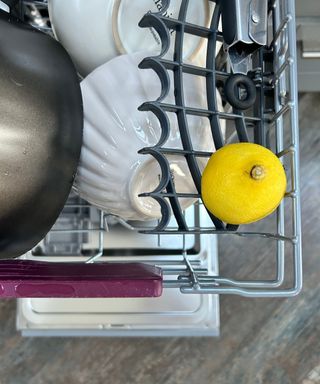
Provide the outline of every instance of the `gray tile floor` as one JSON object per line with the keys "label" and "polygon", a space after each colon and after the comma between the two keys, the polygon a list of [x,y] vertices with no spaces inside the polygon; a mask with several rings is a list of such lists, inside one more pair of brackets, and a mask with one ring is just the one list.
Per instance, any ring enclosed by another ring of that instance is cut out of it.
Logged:
{"label": "gray tile floor", "polygon": [[[320,94],[305,94],[300,96],[301,160],[301,175],[303,211],[304,290],[298,297],[291,299],[248,299],[231,296],[221,298],[221,339],[185,338],[147,339],[23,339],[15,330],[15,301],[0,301],[0,383],[64,384],[89,383],[172,384],[184,383],[247,384],[253,383],[282,384],[292,383],[311,384],[320,383],[320,249],[318,235],[320,228],[319,218],[320,194]],[[220,268],[224,274],[247,276],[259,268],[268,269],[267,257],[269,253],[267,248],[262,250],[259,257],[249,263],[245,251],[235,254],[234,246],[221,238],[220,249],[224,256]]]}

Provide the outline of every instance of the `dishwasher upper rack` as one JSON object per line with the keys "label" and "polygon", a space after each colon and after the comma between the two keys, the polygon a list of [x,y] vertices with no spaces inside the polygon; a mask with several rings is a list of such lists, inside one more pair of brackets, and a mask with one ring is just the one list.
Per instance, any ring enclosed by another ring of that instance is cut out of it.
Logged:
{"label": "dishwasher upper rack", "polygon": [[[302,283],[301,249],[300,207],[299,180],[298,176],[299,163],[298,140],[296,66],[294,7],[293,1],[277,0],[269,3],[271,8],[273,23],[271,48],[277,53],[272,55],[267,51],[260,50],[256,60],[265,53],[268,60],[272,59],[271,68],[263,75],[271,81],[268,93],[272,92],[273,108],[274,112],[271,116],[259,108],[254,112],[257,116],[248,116],[225,112],[221,116],[232,121],[237,116],[236,129],[239,135],[245,135],[249,128],[248,123],[255,122],[258,128],[254,130],[254,141],[269,147],[268,135],[271,129],[264,130],[266,126],[273,127],[276,132],[275,138],[276,152],[281,159],[289,158],[292,182],[291,191],[287,193],[285,201],[280,206],[277,212],[277,221],[275,233],[229,231],[195,225],[186,231],[168,227],[163,231],[147,230],[143,232],[156,235],[160,245],[163,234],[181,236],[182,244],[180,255],[172,266],[164,253],[161,261],[157,260],[151,261],[151,264],[161,266],[165,280],[163,284],[164,288],[179,288],[182,293],[190,293],[201,294],[209,293],[236,294],[249,297],[278,297],[293,296],[300,291]],[[185,246],[187,237],[191,235],[202,237],[211,235],[239,236],[249,238],[253,236],[263,237],[275,241],[277,246],[276,263],[276,277],[272,280],[237,280],[219,275],[209,276],[208,271],[199,261],[195,262]],[[72,198],[65,208],[76,222],[69,227],[55,227],[49,234],[45,240],[48,246],[48,252],[42,255],[36,248],[32,254],[25,257],[35,260],[44,257],[49,262],[53,256],[60,256],[59,252],[52,241],[50,235],[74,236],[76,248],[84,242],[84,237],[94,233],[97,234],[96,242],[85,259],[87,263],[93,263],[101,261],[102,256],[108,256],[108,252],[104,248],[104,238],[108,229],[108,215],[103,212],[99,212],[99,219],[93,222],[89,219],[86,225],[81,218],[84,210],[90,209],[90,205]],[[283,288],[282,284],[285,279],[285,244],[292,246],[293,254],[294,279],[292,288]],[[285,205],[288,201],[292,206],[292,236],[288,235],[285,230]],[[162,20],[161,15],[157,14],[162,24],[169,23],[171,29],[180,22],[166,18]],[[116,217],[110,218],[131,230],[141,230],[141,228],[136,228]],[[284,132],[289,124],[290,146],[284,143]],[[75,260],[79,260],[79,250],[69,247],[70,255],[76,256]],[[199,27],[201,35],[210,33],[210,29]],[[217,31],[217,38],[222,41],[222,33]],[[199,200],[194,208],[203,207]],[[216,7],[215,17],[219,16],[219,11]],[[258,98],[263,98],[261,94],[258,87]],[[149,263],[143,256],[140,261]],[[214,71],[221,76],[227,76],[220,72]],[[163,1],[161,5],[166,6],[168,2]],[[207,73],[206,69],[202,69],[203,73]],[[243,122],[248,122],[244,127]],[[67,258],[61,257],[61,261]],[[189,31],[192,26],[188,25]]]}
{"label": "dishwasher upper rack", "polygon": [[[266,238],[276,242],[276,277],[271,280],[238,280],[217,276],[210,276],[199,274],[189,264],[190,273],[189,278],[182,276],[177,279],[183,293],[200,293],[237,294],[250,297],[270,297],[293,296],[300,292],[302,284],[301,225],[299,175],[299,149],[297,88],[295,10],[293,0],[279,0],[269,1],[268,45],[252,54],[252,67],[251,74],[257,89],[257,101],[249,114],[235,109],[231,112],[218,112],[215,86],[220,86],[230,74],[230,66],[222,58],[227,56],[223,51],[215,58],[217,41],[223,42],[223,33],[218,29],[221,15],[220,1],[213,1],[215,6],[209,27],[196,25],[187,22],[186,18],[189,0],[182,0],[178,19],[173,19],[164,14],[170,5],[170,0],[162,0],[163,9],[159,13],[147,13],[138,24],[142,27],[156,29],[162,43],[162,50],[159,56],[145,58],[140,64],[140,68],[151,68],[158,74],[162,87],[161,94],[157,100],[146,102],[138,108],[142,111],[151,111],[158,117],[162,131],[159,141],[155,146],[141,149],[140,153],[153,156],[158,162],[162,172],[159,185],[154,191],[144,193],[140,196],[151,196],[160,204],[162,217],[157,228],[141,231],[147,234],[167,235],[172,234],[211,234],[247,237],[254,236]],[[193,150],[191,137],[188,130],[187,115],[207,117],[210,122],[213,140],[217,149],[225,144],[220,127],[220,119],[225,119],[233,122],[239,141],[249,141],[249,126],[254,126],[254,142],[272,148],[282,162],[288,162],[290,190],[285,194],[285,198],[277,210],[276,227],[274,232],[244,231],[234,226],[226,225],[210,214],[213,225],[209,227],[188,227],[178,199],[201,197],[200,189],[201,175],[195,159],[200,156],[209,157],[211,153]],[[185,105],[183,94],[183,76],[184,72],[206,78],[206,86],[208,109],[191,108]],[[198,194],[179,193],[175,189],[167,156],[172,154],[185,157],[195,184]],[[186,34],[191,34],[207,40],[206,67],[183,63],[183,42]],[[168,111],[176,114],[181,135],[182,149],[166,148],[165,144],[170,131]],[[285,247],[288,243],[291,247],[293,259],[293,281],[291,287],[285,287]],[[175,106],[162,102],[171,87],[168,71],[173,71],[174,84]],[[285,214],[286,200],[291,201],[291,234],[286,233]],[[171,36],[170,30],[176,31],[173,60],[163,58],[169,48]],[[172,211],[177,222],[175,226],[168,226]],[[273,149],[269,140],[273,133],[275,142]],[[284,139],[284,134],[289,136],[287,145]]]}

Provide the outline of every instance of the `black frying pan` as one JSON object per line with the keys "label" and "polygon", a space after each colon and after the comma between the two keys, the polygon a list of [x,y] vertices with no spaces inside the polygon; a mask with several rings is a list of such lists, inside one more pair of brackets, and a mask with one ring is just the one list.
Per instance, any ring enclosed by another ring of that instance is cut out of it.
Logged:
{"label": "black frying pan", "polygon": [[0,10],[0,258],[10,258],[18,256],[29,250],[39,242],[51,228],[62,209],[70,191],[79,159],[82,140],[83,114],[81,93],[76,72],[68,55],[64,49],[57,41],[25,24],[6,13]]}

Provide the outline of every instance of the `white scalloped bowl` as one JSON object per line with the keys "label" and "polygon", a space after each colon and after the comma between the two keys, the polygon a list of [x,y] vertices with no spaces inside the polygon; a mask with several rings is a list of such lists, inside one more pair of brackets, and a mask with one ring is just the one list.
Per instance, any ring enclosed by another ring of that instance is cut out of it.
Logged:
{"label": "white scalloped bowl", "polygon": [[[160,80],[153,70],[137,68],[146,53],[120,56],[99,67],[84,79],[81,84],[84,107],[84,128],[82,152],[74,187],[81,197],[108,213],[116,215],[128,220],[151,220],[161,217],[160,205],[152,197],[137,197],[140,193],[153,191],[158,185],[161,175],[160,165],[152,156],[137,154],[141,148],[155,145],[158,141],[161,131],[160,123],[152,112],[141,112],[136,109],[144,102],[157,99],[160,94]],[[195,116],[188,116],[188,122],[194,150],[214,151],[214,147],[208,121]],[[184,156],[171,155],[167,157],[170,163],[170,169],[174,177],[176,192],[197,193]],[[188,105],[206,108],[206,97],[201,77],[189,76],[185,84],[184,96]],[[170,148],[182,148],[179,130],[175,114],[168,114],[171,130],[166,146]],[[196,200],[192,198],[180,198],[180,204],[184,210]],[[208,158],[199,158],[198,163],[201,170],[205,167]],[[174,101],[173,94],[169,94],[165,101],[172,104]],[[225,130],[224,121],[221,121],[223,134]],[[221,100],[217,91],[219,105],[221,109]]]}

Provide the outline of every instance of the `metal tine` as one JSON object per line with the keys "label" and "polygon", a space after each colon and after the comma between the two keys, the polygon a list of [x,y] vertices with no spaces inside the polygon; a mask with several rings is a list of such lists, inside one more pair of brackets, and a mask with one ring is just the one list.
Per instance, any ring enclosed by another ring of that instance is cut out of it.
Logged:
{"label": "metal tine", "polygon": [[[190,273],[188,269],[172,269],[162,268],[164,275],[178,275],[180,280],[182,276],[186,277],[184,276],[190,277]],[[208,272],[209,271],[205,268],[202,268],[198,269],[194,268],[194,272],[198,275],[202,275],[205,276]]]}
{"label": "metal tine", "polygon": [[[160,249],[161,246],[161,238],[160,234],[157,234],[157,244]],[[160,224],[160,220],[158,219],[157,219],[157,226],[158,228]]]}
{"label": "metal tine", "polygon": [[279,235],[274,233],[251,231],[253,232],[236,231],[238,232],[233,231],[217,230],[211,227],[189,227],[188,231],[183,231],[179,230],[175,227],[167,227],[166,230],[159,231],[154,229],[144,230],[140,231],[143,233],[149,233],[149,234],[153,233],[162,235],[193,234],[199,234],[199,235],[203,234],[210,235],[208,234],[217,235],[224,235],[228,236],[231,235],[239,237],[256,237],[267,238],[271,240],[279,241],[285,241],[289,243],[294,243],[295,240],[292,237]]}
{"label": "metal tine", "polygon": [[105,215],[103,211],[100,211],[100,219],[99,223],[100,225],[99,236],[99,240],[98,253],[87,260],[86,263],[93,263],[98,260],[102,255],[103,257],[104,245],[104,232],[107,231],[105,232],[109,231],[108,225],[105,219]]}
{"label": "metal tine", "polygon": [[[186,247],[186,236],[184,233],[182,236],[182,255],[186,264],[187,269],[190,274],[190,276],[193,286],[195,287],[199,285],[197,275],[190,262],[189,263]],[[178,279],[182,279],[180,275]],[[184,213],[185,215],[185,212]]]}
{"label": "metal tine", "polygon": [[[131,231],[136,231],[152,229],[149,227],[137,227],[133,226],[125,220],[119,216],[112,214],[105,214],[105,226],[107,233],[108,231],[108,224],[107,220],[109,217],[116,221],[117,223],[121,225],[125,228]],[[159,220],[158,221],[159,223]]]}
{"label": "metal tine", "polygon": [[271,43],[271,47],[273,47],[279,38],[286,28],[289,22],[292,20],[292,16],[291,15],[287,15],[282,21],[278,29],[275,33],[273,37],[273,39]]}
{"label": "metal tine", "polygon": [[244,113],[239,110],[235,109],[233,109],[233,113],[237,115],[242,118],[238,118],[235,120],[235,124],[238,137],[240,142],[249,142],[249,138],[245,122]]}

